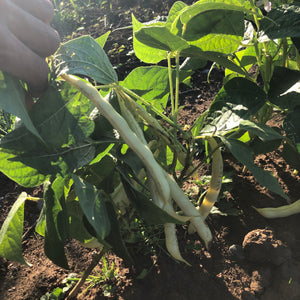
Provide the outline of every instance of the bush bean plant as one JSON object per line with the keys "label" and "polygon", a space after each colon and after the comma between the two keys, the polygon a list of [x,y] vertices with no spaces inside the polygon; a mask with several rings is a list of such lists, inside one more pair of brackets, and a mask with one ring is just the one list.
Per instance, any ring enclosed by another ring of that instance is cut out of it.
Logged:
{"label": "bush bean plant", "polygon": [[[9,75],[2,72],[0,84],[0,104],[4,110],[21,118],[22,122],[0,140],[0,171],[25,188],[44,184],[43,207],[35,230],[45,238],[44,247],[46,255],[57,265],[68,268],[64,247],[67,238],[75,239],[87,247],[111,250],[129,262],[133,262],[122,235],[128,213],[134,211],[138,218],[149,224],[163,224],[167,249],[174,258],[188,264],[180,254],[176,236],[176,226],[189,223],[189,233],[197,232],[207,249],[213,238],[205,220],[218,197],[222,182],[223,166],[221,147],[228,151],[249,170],[260,184],[290,201],[273,175],[254,164],[255,155],[272,151],[281,146],[284,159],[296,170],[300,170],[300,98],[296,83],[300,81],[300,30],[300,3],[268,2],[256,5],[253,0],[201,0],[189,6],[180,1],[174,3],[167,17],[143,25],[132,15],[134,53],[139,59],[150,65],[134,69],[123,81],[119,80],[103,49],[108,33],[95,40],[87,35],[64,43],[49,61],[51,71],[50,86],[29,111],[25,109],[25,85]],[[225,69],[224,84],[206,112],[188,129],[177,121],[180,113],[179,98],[179,84],[187,82],[193,72],[207,61]],[[8,259],[28,264],[22,256],[21,246],[25,200],[41,201],[22,193],[13,206],[0,231],[0,255]],[[199,164],[193,163],[196,152],[205,145],[208,158],[212,160],[212,175],[209,187],[203,201],[195,206],[180,188],[186,180],[196,175]],[[274,116],[279,116],[283,132],[267,125]],[[157,64],[166,60],[166,67]],[[170,110],[165,109],[170,98]]]}

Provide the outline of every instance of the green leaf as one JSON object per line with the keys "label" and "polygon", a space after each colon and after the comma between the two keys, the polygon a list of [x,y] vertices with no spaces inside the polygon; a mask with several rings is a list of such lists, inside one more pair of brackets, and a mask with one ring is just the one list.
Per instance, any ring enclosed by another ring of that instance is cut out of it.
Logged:
{"label": "green leaf", "polygon": [[60,74],[62,73],[82,75],[91,78],[97,82],[104,84],[110,84],[118,81],[117,75],[104,51],[101,47],[92,37],[88,36],[84,36],[72,40],[65,43],[60,47],[56,53],[55,58],[54,65],[58,70]]}
{"label": "green leaf", "polygon": [[256,165],[254,163],[253,153],[249,147],[243,143],[237,140],[233,139],[228,139],[222,136],[219,136],[222,141],[236,159],[246,166],[250,172],[254,175],[255,179],[263,186],[267,187],[271,191],[283,197],[284,199],[289,200],[289,198],[284,192],[275,177],[271,173],[260,168]]}
{"label": "green leaf", "polygon": [[[139,67],[130,72],[123,82],[119,84],[133,91],[146,100],[158,109],[161,110],[166,107],[168,99],[170,89],[169,88],[169,81],[168,70],[166,67],[156,66],[151,67]],[[173,75],[175,81],[175,71]]]}
{"label": "green leaf", "polygon": [[249,13],[251,8],[249,3],[248,1],[240,0],[201,0],[203,1],[198,1],[187,9],[182,12],[181,17],[181,22],[184,24],[188,23],[189,21],[197,15],[208,11],[215,10],[223,10],[236,11],[240,12]]}
{"label": "green leaf", "polygon": [[90,101],[68,85],[63,85],[63,90],[60,94],[52,85],[33,107],[30,112],[31,119],[45,142],[44,143],[23,126],[19,127],[2,138],[0,142],[0,170],[13,180],[21,185],[30,187],[39,185],[45,181],[51,175],[61,174],[62,176],[90,162],[93,158],[95,149],[93,145],[87,139],[94,129],[94,123],[86,115],[91,110]]}
{"label": "green leaf", "polygon": [[63,188],[59,182],[57,187],[49,182],[47,182],[44,187],[44,196],[46,215],[45,240],[44,247],[45,253],[49,259],[53,261],[57,265],[65,269],[69,269],[68,262],[65,254],[64,247],[64,240],[66,236],[66,216],[61,205],[60,200],[56,197],[63,193]]}
{"label": "green leaf", "polygon": [[70,237],[75,239],[83,243],[92,239],[92,236],[88,231],[85,226],[83,222],[83,219],[84,215],[78,200],[73,200],[75,199],[69,200],[67,198],[66,205],[68,214],[69,224],[69,233]]}
{"label": "green leaf", "polygon": [[286,110],[286,109],[291,112],[298,106],[300,106],[300,93],[296,92],[291,92],[274,98],[270,98],[269,101],[282,109]]}
{"label": "green leaf", "polygon": [[280,140],[284,139],[284,136],[283,136],[275,130],[267,125],[255,123],[248,120],[242,120],[239,127],[244,130],[249,131],[259,137],[263,142],[268,141]]}
{"label": "green leaf", "polygon": [[39,219],[37,221],[36,228],[35,226],[35,231],[39,234],[44,237],[45,236],[46,224],[46,208],[44,204],[43,203],[43,207],[40,213]]}
{"label": "green leaf", "polygon": [[135,54],[140,60],[146,63],[157,63],[167,58],[167,51],[152,47],[145,45],[138,40],[135,36],[135,33],[142,28],[146,26],[142,23],[140,23],[132,14],[133,35],[133,46]]}
{"label": "green leaf", "polygon": [[294,5],[289,4],[285,4],[276,8],[272,8],[272,9],[267,15],[260,23],[261,35],[266,35],[272,40],[280,38],[295,37],[300,37],[300,33],[299,29],[300,23],[300,6],[296,4]]}
{"label": "green leaf", "polygon": [[166,27],[158,26],[152,26],[150,27],[143,27],[136,31],[135,32],[135,37],[138,41],[147,46],[153,48],[163,50],[169,52],[173,52],[177,51],[180,52],[181,50],[189,48],[189,44],[185,40],[178,36],[170,32]]}
{"label": "green leaf", "polygon": [[219,131],[225,132],[238,126],[242,120],[247,120],[254,116],[261,107],[265,104],[266,98],[265,92],[253,82],[243,78],[236,77],[227,82],[218,93],[211,105],[208,112],[205,116],[205,122],[207,125],[201,130],[204,132],[210,132],[216,129]]}
{"label": "green leaf", "polygon": [[270,88],[268,94],[269,98],[274,98],[279,96],[284,93],[296,83],[300,80],[300,71],[292,70],[287,68],[276,66],[273,71],[273,75],[270,82]]}
{"label": "green leaf", "polygon": [[172,28],[179,18],[180,16],[180,12],[187,8],[188,6],[188,5],[181,1],[176,1],[172,6],[169,12],[169,14],[165,25],[173,34]]}
{"label": "green leaf", "polygon": [[185,39],[192,45],[199,47],[203,51],[212,51],[224,53],[231,53],[237,50],[244,35],[244,17],[243,13],[235,11],[219,10],[209,11],[197,15],[189,21],[186,25],[183,37]]}
{"label": "green leaf", "polygon": [[220,65],[233,71],[237,73],[245,76],[249,76],[249,74],[242,68],[236,64],[232,61],[228,59],[228,55],[223,53],[212,51],[203,51],[199,48],[195,46],[191,46],[191,47],[182,51],[181,54],[182,57],[192,57],[215,62]]}
{"label": "green leaf", "polygon": [[2,109],[9,113],[19,117],[22,121],[28,130],[40,139],[42,139],[39,134],[37,130],[32,122],[26,107],[25,101],[26,93],[19,80],[15,78],[11,75],[0,71],[0,105]]}
{"label": "green leaf", "polygon": [[113,178],[112,178],[114,170],[115,165],[112,157],[111,157],[107,155],[103,157],[102,157],[100,161],[89,165],[84,166],[84,167],[76,172],[76,174],[92,185],[93,185],[98,189],[103,189],[107,192],[110,192],[106,187],[113,183]]}
{"label": "green leaf", "polygon": [[283,125],[283,129],[284,129],[287,136],[293,144],[297,150],[300,156],[300,106],[297,106],[292,113],[288,114],[284,120]]}
{"label": "green leaf", "polygon": [[99,190],[95,189],[97,188],[75,175],[72,175],[75,187],[75,192],[78,197],[80,205],[88,221],[95,231],[97,235],[98,241],[104,240],[106,236],[110,233],[111,227],[104,200]]}
{"label": "green leaf", "polygon": [[99,37],[94,40],[99,44],[101,48],[104,48],[105,42],[106,44],[107,39],[111,32],[109,31]]}
{"label": "green leaf", "polygon": [[288,139],[287,138],[287,142],[284,144],[282,152],[282,155],[286,162],[293,168],[299,171],[300,169],[300,156],[299,149],[297,149],[295,145]]}
{"label": "green leaf", "polygon": [[27,195],[25,192],[22,192],[12,207],[0,230],[0,256],[4,257],[9,260],[18,262],[22,264],[26,264],[30,266],[30,264],[26,262],[22,254],[22,237],[23,231],[24,209],[24,205]]}

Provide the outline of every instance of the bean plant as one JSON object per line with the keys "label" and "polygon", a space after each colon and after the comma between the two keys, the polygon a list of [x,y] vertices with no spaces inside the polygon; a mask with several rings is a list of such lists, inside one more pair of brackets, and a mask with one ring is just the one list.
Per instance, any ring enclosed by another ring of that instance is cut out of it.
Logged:
{"label": "bean plant", "polygon": [[[64,43],[49,61],[51,75],[49,88],[36,102],[30,111],[26,111],[24,85],[10,75],[3,73],[0,102],[4,110],[21,118],[23,123],[0,139],[0,171],[25,188],[44,184],[43,207],[35,230],[45,238],[44,247],[46,255],[58,266],[69,268],[64,248],[67,238],[75,239],[87,247],[102,249],[101,253],[111,250],[131,264],[132,259],[122,235],[122,225],[132,210],[139,218],[149,224],[163,224],[167,250],[175,259],[189,264],[180,254],[176,236],[176,226],[188,223],[190,233],[196,232],[207,249],[214,238],[205,220],[218,198],[222,183],[223,169],[222,148],[229,152],[251,172],[259,183],[273,192],[290,201],[273,175],[254,164],[255,154],[270,152],[283,144],[283,156],[293,168],[300,170],[300,104],[299,90],[291,89],[300,79],[299,63],[300,9],[298,3],[274,5],[268,13],[252,1],[236,0],[201,0],[189,6],[180,1],[174,3],[167,18],[144,24],[132,16],[134,53],[139,59],[149,65],[135,69],[121,82],[103,49],[109,32],[95,40],[87,35]],[[203,113],[188,130],[177,120],[180,114],[179,95],[180,84],[186,82],[199,65],[207,61],[226,69],[224,83],[207,112]],[[12,260],[27,264],[22,255],[21,246],[25,200],[40,201],[23,192],[13,206],[0,231],[0,255]],[[210,184],[203,201],[196,207],[181,189],[184,181],[197,176],[197,168],[207,160],[195,164],[194,155],[206,144],[208,158],[212,161],[212,174]],[[284,132],[280,132],[267,124],[274,115],[281,115]],[[165,60],[165,67],[157,64]],[[166,109],[170,98],[170,110]]]}

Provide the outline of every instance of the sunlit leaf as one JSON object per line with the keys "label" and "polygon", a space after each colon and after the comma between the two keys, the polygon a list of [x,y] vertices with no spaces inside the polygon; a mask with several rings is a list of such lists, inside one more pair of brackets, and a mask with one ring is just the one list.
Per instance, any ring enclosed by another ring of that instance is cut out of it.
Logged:
{"label": "sunlit leaf", "polygon": [[19,127],[2,138],[0,142],[0,170],[13,180],[24,186],[35,186],[44,182],[50,175],[65,174],[84,165],[92,160],[95,150],[93,145],[87,139],[94,129],[94,123],[85,114],[90,111],[90,104],[88,100],[75,90],[64,84],[65,90],[60,94],[55,87],[50,87],[37,103],[33,107],[30,112],[31,119],[45,142],[44,143],[23,126]]}
{"label": "sunlit leaf", "polygon": [[20,118],[28,130],[36,136],[41,139],[42,139],[37,130],[32,122],[29,114],[26,108],[25,99],[26,93],[19,80],[11,75],[0,71],[0,107],[5,111]]}
{"label": "sunlit leaf", "polygon": [[80,75],[86,76],[93,79],[98,82],[104,84],[108,84],[113,83],[118,81],[117,75],[104,51],[98,43],[94,39],[89,36],[85,36],[74,39],[63,44],[61,46],[56,53],[54,63],[59,73],[75,74]]}
{"label": "sunlit leaf", "polygon": [[23,231],[24,209],[24,204],[27,197],[27,194],[24,192],[20,194],[20,195],[12,207],[0,230],[0,256],[4,257],[9,260],[18,262],[22,264],[31,265],[26,262],[22,254],[22,239]]}
{"label": "sunlit leaf", "polygon": [[140,60],[146,63],[157,63],[167,58],[167,51],[153,47],[152,47],[145,45],[136,38],[135,35],[136,32],[145,26],[142,22],[141,24],[132,14],[133,35],[133,46],[135,54]]}
{"label": "sunlit leaf", "polygon": [[97,235],[98,240],[104,240],[106,236],[110,233],[111,228],[109,218],[107,214],[106,206],[103,198],[100,191],[96,189],[96,187],[92,185],[75,175],[72,176],[74,182],[76,195],[78,196],[79,202],[82,209],[89,223],[95,231]]}

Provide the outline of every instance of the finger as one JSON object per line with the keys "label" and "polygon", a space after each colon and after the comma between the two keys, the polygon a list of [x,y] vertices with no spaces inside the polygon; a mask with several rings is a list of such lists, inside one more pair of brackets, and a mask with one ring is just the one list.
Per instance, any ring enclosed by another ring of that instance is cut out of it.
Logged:
{"label": "finger", "polygon": [[52,3],[48,0],[10,0],[27,12],[39,19],[45,23],[49,24],[53,17],[54,11],[54,9]]}
{"label": "finger", "polygon": [[58,33],[48,25],[44,23],[40,20],[31,15],[13,3],[9,1],[7,11],[8,13],[6,17],[8,26],[12,33],[29,48],[33,50],[37,54],[42,57],[46,57],[54,53],[57,49],[60,43],[60,39]]}
{"label": "finger", "polygon": [[7,28],[0,26],[0,38],[1,42],[0,53],[0,69],[4,71],[8,72],[29,84],[32,96],[36,96],[42,93],[47,86],[48,76],[49,71],[48,66],[44,59],[39,56],[33,52],[21,42],[12,34],[11,34]]}

